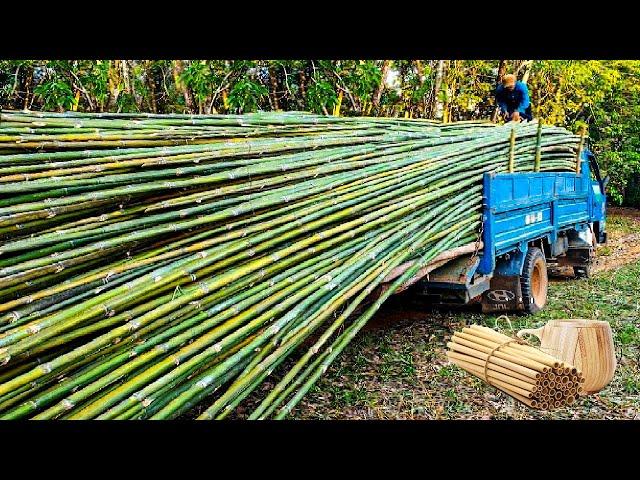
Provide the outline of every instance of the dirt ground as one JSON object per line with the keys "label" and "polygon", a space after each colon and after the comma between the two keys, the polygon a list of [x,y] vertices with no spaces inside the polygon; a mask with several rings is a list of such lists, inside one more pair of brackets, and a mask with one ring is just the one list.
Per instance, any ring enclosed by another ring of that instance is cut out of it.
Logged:
{"label": "dirt ground", "polygon": [[[598,255],[592,278],[581,280],[571,278],[559,279],[550,285],[548,306],[534,316],[510,316],[509,324],[490,315],[482,315],[478,308],[470,307],[454,310],[430,309],[409,292],[392,297],[332,365],[315,387],[292,412],[292,417],[300,419],[484,419],[504,418],[517,419],[640,419],[640,304],[638,300],[640,289],[640,209],[609,208],[608,243],[598,248]],[[542,325],[551,318],[590,318],[610,321],[614,332],[618,365],[614,380],[598,394],[582,397],[571,407],[545,412],[530,409],[449,363],[445,356],[446,343],[452,332],[472,323],[480,323],[512,334],[517,329]]]}
{"label": "dirt ground", "polygon": [[625,265],[640,259],[640,210],[636,209],[617,207],[609,207],[609,226],[608,241],[606,245],[601,246],[598,250],[598,254],[594,268],[594,272],[609,270]]}

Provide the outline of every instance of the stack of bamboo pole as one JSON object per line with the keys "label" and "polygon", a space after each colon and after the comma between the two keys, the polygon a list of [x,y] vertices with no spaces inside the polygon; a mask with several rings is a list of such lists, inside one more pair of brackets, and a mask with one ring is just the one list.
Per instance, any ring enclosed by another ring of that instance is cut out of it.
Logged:
{"label": "stack of bamboo pole", "polygon": [[[208,405],[200,418],[223,418],[262,384],[287,358],[294,362],[249,418],[285,417],[387,297],[446,252],[469,245],[478,240],[484,172],[506,172],[510,152],[515,170],[533,172],[536,150],[541,152],[541,171],[574,171],[578,137],[564,129],[547,126],[539,136],[535,125],[497,126],[482,122],[438,123],[425,120],[325,117],[296,112],[221,116],[0,112],[0,418],[144,419],[176,418]],[[415,260],[365,312],[355,313],[393,270]],[[303,343],[317,337],[310,349],[300,353]],[[513,127],[517,136],[515,150],[509,148]]]}
{"label": "stack of bamboo pole", "polygon": [[557,359],[526,343],[519,339],[515,339],[484,326],[473,325],[454,333],[448,345],[447,356],[451,362],[466,371],[486,381],[493,386],[530,407],[544,410],[558,408],[574,403],[578,395],[584,394],[583,385],[585,378],[578,369]]}

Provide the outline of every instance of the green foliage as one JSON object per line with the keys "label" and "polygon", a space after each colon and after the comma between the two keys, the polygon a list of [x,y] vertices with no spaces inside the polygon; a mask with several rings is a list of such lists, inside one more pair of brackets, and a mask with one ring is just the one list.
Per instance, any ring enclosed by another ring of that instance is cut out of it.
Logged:
{"label": "green foliage", "polygon": [[343,77],[347,86],[353,94],[362,101],[370,101],[373,94],[376,90],[381,80],[381,68],[377,66],[374,61],[359,61],[349,70],[347,75]]}
{"label": "green foliage", "polygon": [[229,94],[229,103],[232,108],[236,109],[238,113],[252,112],[256,110],[260,102],[268,93],[267,88],[259,83],[248,79],[243,79],[234,84]]}
{"label": "green foliage", "polygon": [[185,85],[191,89],[197,100],[202,101],[207,98],[213,88],[213,82],[215,79],[211,72],[210,65],[204,61],[192,61],[183,72],[181,78]]}
{"label": "green foliage", "polygon": [[100,110],[104,109],[106,103],[109,95],[108,81],[109,67],[109,62],[103,60],[99,60],[94,62],[85,62],[88,63],[87,68],[80,71],[79,77],[85,88],[91,93],[95,100],[97,109]]}
{"label": "green foliage", "polygon": [[42,99],[44,109],[49,110],[69,110],[73,106],[74,100],[73,90],[67,82],[53,78],[55,79],[45,81],[34,89],[34,93]]}
{"label": "green foliage", "polygon": [[634,325],[629,323],[625,325],[617,332],[616,336],[618,341],[623,345],[636,345],[640,344],[640,329]]}
{"label": "green foliage", "polygon": [[307,95],[306,100],[310,110],[315,113],[323,114],[323,107],[330,111],[334,108],[337,102],[337,95],[333,85],[326,81],[314,81],[307,90]]}
{"label": "green foliage", "polygon": [[640,199],[637,198],[638,193],[634,191],[635,195],[627,195],[628,190],[630,181],[635,176],[640,175],[640,153],[635,151],[605,151],[603,155],[599,157],[600,161],[600,165],[604,173],[610,175],[610,181],[607,192],[608,196],[618,205],[622,205],[626,196],[628,196],[629,203],[640,207]]}

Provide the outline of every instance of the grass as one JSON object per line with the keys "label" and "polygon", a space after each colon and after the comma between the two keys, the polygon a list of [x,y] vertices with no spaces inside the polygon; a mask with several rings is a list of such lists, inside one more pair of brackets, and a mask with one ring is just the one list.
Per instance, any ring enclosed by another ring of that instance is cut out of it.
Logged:
{"label": "grass", "polygon": [[634,219],[626,216],[621,216],[617,215],[615,216],[610,216],[607,220],[607,229],[613,231],[620,232],[618,233],[622,234],[638,233],[637,223]]}
{"label": "grass", "polygon": [[[615,269],[602,272],[589,279],[554,282],[550,286],[548,303],[544,310],[533,316],[509,315],[510,324],[492,315],[483,315],[472,307],[461,310],[430,310],[424,305],[417,305],[406,294],[393,297],[380,311],[378,317],[382,318],[400,310],[408,312],[405,319],[361,332],[292,413],[292,418],[311,419],[440,419],[489,418],[606,419],[640,419],[640,260]],[[445,358],[446,341],[454,331],[472,323],[481,323],[512,335],[517,329],[538,327],[549,319],[582,318],[609,321],[613,329],[618,365],[613,381],[598,394],[583,397],[570,407],[548,412],[531,410],[449,363]],[[640,224],[627,217],[612,216],[608,222],[608,230],[618,235],[640,232]]]}

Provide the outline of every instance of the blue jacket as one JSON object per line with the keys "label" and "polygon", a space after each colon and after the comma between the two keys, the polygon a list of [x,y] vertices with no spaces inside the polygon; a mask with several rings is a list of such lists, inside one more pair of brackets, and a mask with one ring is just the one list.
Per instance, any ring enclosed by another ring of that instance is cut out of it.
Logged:
{"label": "blue jacket", "polygon": [[498,85],[495,92],[496,100],[501,110],[506,113],[511,113],[517,110],[522,114],[526,114],[527,110],[530,106],[529,92],[526,84],[520,81],[516,81],[515,88],[511,91],[507,90],[503,85]]}

